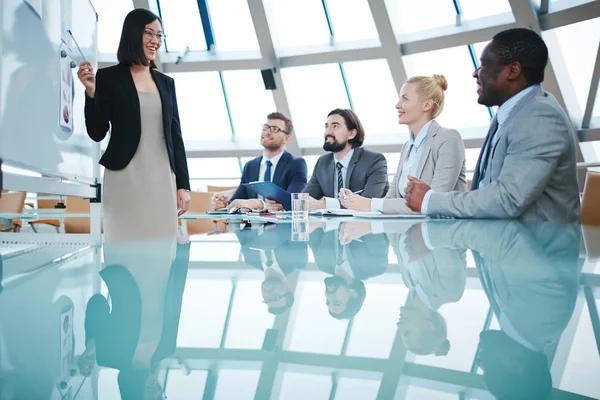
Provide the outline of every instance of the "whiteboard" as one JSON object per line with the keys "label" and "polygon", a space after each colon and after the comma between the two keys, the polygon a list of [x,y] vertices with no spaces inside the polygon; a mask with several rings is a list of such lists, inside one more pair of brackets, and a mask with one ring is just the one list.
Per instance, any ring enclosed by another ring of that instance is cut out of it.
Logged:
{"label": "whiteboard", "polygon": [[[84,113],[84,88],[75,75],[79,67],[73,68],[71,77],[68,65],[73,61],[77,66],[84,58],[90,60],[93,66],[97,68],[97,15],[90,0],[0,0],[0,27],[2,31],[0,41],[0,156],[3,163],[36,172],[43,176],[56,177],[80,182],[94,183],[94,165],[99,145],[88,138],[85,128]],[[65,113],[61,102],[61,79],[70,85],[62,87],[71,97],[62,95],[64,104],[71,104],[71,109]],[[66,119],[67,127],[61,125]]]}

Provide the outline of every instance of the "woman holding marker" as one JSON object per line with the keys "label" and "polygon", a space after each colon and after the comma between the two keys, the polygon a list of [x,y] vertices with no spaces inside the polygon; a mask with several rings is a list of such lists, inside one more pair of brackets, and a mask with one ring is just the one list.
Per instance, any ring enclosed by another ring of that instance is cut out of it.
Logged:
{"label": "woman holding marker", "polygon": [[171,77],[158,72],[154,61],[164,39],[162,23],[158,16],[146,9],[139,8],[130,12],[125,19],[117,54],[119,65],[100,69],[96,75],[89,61],[82,62],[77,76],[86,88],[85,117],[88,136],[98,142],[105,138],[110,126],[111,134],[108,146],[100,161],[105,167],[103,190],[104,228],[106,242],[140,240],[148,238],[169,237],[174,238],[178,232],[177,217],[188,210],[190,202],[190,186],[185,150],[181,132],[174,81]]}
{"label": "woman holding marker", "polygon": [[379,212],[386,214],[415,214],[407,206],[403,196],[410,175],[429,183],[433,190],[443,192],[468,190],[465,175],[465,152],[462,138],[456,130],[441,127],[435,119],[442,111],[445,99],[445,91],[448,85],[444,75],[433,75],[432,77],[416,76],[407,80],[401,89],[400,98],[396,106],[399,124],[408,125],[410,129],[410,138],[403,146],[397,171],[390,189],[384,199],[373,199],[365,198],[346,189],[340,190],[339,197],[343,206],[350,209]]}

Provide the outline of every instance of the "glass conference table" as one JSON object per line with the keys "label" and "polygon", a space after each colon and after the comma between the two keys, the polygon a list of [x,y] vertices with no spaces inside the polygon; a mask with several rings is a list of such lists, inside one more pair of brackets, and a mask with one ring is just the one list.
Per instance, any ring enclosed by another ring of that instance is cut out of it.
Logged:
{"label": "glass conference table", "polygon": [[60,240],[43,243],[0,239],[0,399],[159,399],[165,394],[168,399],[481,399],[576,399],[600,397],[599,245],[598,230],[578,226],[514,221],[434,220],[346,220],[314,219],[305,224],[254,220],[251,224],[231,222],[224,231],[160,241],[105,244],[100,247]]}

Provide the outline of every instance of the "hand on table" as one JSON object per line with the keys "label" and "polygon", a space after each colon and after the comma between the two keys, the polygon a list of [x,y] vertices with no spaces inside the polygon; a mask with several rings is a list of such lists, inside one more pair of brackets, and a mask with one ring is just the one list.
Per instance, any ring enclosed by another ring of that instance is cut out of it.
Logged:
{"label": "hand on table", "polygon": [[363,197],[358,194],[354,194],[353,192],[348,189],[342,188],[339,192],[338,196],[340,202],[345,208],[354,210],[363,211],[371,211],[371,199]]}
{"label": "hand on table", "polygon": [[217,193],[216,193],[212,195],[211,202],[211,210],[215,210],[227,207],[227,202],[228,204],[229,198],[225,195]]}
{"label": "hand on table", "polygon": [[284,209],[282,205],[273,200],[272,200],[266,199],[268,200],[265,200],[268,212],[275,212],[284,211]]}
{"label": "hand on table", "polygon": [[405,189],[405,198],[407,206],[412,210],[416,212],[421,213],[422,205],[425,194],[431,189],[430,185],[408,174],[408,183]]}
{"label": "hand on table", "polygon": [[351,242],[351,241],[360,239],[361,237],[372,233],[371,226],[371,222],[346,222],[342,224],[338,238],[341,244],[345,245]]}

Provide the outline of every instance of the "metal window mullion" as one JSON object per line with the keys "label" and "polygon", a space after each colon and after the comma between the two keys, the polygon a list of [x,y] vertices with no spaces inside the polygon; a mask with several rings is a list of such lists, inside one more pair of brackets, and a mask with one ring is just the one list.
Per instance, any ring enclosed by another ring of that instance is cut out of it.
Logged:
{"label": "metal window mullion", "polygon": [[[469,52],[475,70],[479,69],[480,66],[478,58],[477,58],[473,44],[469,44],[467,45]],[[487,107],[488,113],[491,119],[495,118],[494,117],[494,112],[492,108],[491,107]]]}
{"label": "metal window mullion", "polygon": [[325,16],[329,31],[330,35],[330,44],[334,43],[335,32],[333,27],[333,23],[331,21],[329,9],[327,4],[327,0],[322,0],[322,4]]}
{"label": "metal window mullion", "polygon": [[456,13],[456,26],[462,26],[462,22],[463,22],[462,18],[463,14],[462,11],[462,7],[460,3],[460,0],[452,0]]}
{"label": "metal window mullion", "polygon": [[347,83],[347,81],[345,71],[342,63],[339,63],[339,67],[341,76],[346,93],[348,100],[350,109],[354,110],[354,105],[349,87]]}
{"label": "metal window mullion", "polygon": [[198,7],[205,39],[207,50],[211,51],[211,48],[215,43],[214,33],[207,4],[207,0],[197,0]]}
{"label": "metal window mullion", "polygon": [[[161,6],[160,5],[160,1],[162,0],[156,0],[157,8],[158,15],[161,20],[164,23]],[[163,42],[163,46],[164,46],[166,52],[168,53],[169,50],[168,49],[167,38],[165,37]]]}
{"label": "metal window mullion", "polygon": [[225,104],[228,118],[232,135],[232,141],[235,137],[235,129],[231,113],[231,111],[225,84],[222,71],[218,72],[222,90]]}
{"label": "metal window mullion", "polygon": [[597,100],[597,95],[600,78],[600,43],[599,46],[591,80],[590,88],[585,109],[581,128],[585,129],[589,128],[595,103]]}

